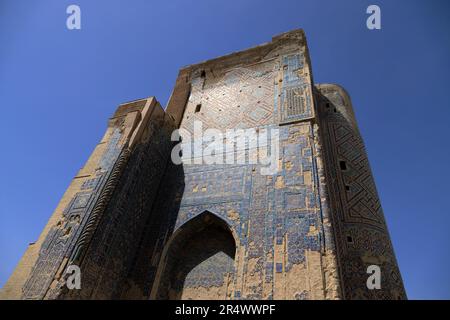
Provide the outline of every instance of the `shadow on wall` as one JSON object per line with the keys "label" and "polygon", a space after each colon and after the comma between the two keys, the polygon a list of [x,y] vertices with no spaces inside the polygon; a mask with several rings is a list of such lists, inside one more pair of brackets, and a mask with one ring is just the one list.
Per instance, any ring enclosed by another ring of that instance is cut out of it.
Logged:
{"label": "shadow on wall", "polygon": [[227,288],[233,276],[234,263],[236,244],[232,234],[226,222],[209,212],[205,211],[188,222],[175,232],[169,241],[163,254],[162,274],[157,293],[157,299],[225,299],[227,295]]}
{"label": "shadow on wall", "polygon": [[[134,299],[226,299],[229,292],[228,288],[234,279],[236,240],[227,223],[219,217],[209,211],[205,211],[194,217],[175,230],[176,223],[179,216],[181,201],[185,187],[185,173],[183,165],[174,165],[170,161],[157,196],[157,202],[146,224],[144,237],[136,256],[136,262],[131,273],[129,284],[121,298]],[[137,285],[139,290],[135,291]]]}

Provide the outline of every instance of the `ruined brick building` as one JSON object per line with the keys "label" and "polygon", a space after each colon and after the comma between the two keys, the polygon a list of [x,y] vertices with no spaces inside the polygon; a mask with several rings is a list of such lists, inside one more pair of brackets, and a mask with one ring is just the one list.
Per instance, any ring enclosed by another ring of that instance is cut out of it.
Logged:
{"label": "ruined brick building", "polygon": [[[273,37],[272,42],[180,69],[168,106],[164,110],[154,97],[121,104],[109,121],[105,135],[71,183],[38,240],[29,246],[1,293],[1,298],[40,299],[348,299],[402,299],[406,296],[363,143],[357,126],[349,96],[341,86],[314,83],[305,35],[301,29]],[[173,130],[180,127],[190,132],[198,119],[206,126],[223,130],[231,128],[277,128],[279,132],[279,170],[271,175],[262,175],[257,164],[176,164],[170,159],[174,144],[171,137]],[[68,265],[78,265],[81,271],[81,290],[69,290],[65,284]],[[374,264],[381,268],[381,289],[369,290],[366,285],[368,266]]]}

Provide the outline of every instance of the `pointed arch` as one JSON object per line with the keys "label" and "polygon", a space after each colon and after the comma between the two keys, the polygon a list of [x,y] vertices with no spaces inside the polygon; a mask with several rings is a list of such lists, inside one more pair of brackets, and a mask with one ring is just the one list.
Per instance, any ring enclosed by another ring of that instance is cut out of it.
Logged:
{"label": "pointed arch", "polygon": [[224,219],[209,211],[205,211],[186,222],[175,231],[167,242],[162,253],[151,295],[151,299],[225,299],[230,298],[232,285],[235,272],[235,259],[238,240],[234,231]]}

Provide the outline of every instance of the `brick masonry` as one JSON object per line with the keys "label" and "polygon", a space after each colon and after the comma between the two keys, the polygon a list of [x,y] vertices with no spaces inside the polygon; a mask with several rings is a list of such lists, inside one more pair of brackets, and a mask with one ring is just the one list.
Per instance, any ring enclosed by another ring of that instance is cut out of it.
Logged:
{"label": "brick masonry", "polygon": [[[295,30],[275,37],[268,43],[181,69],[165,112],[154,97],[122,104],[110,120],[104,137],[72,182],[36,243],[31,244],[0,294],[0,298],[21,299],[402,299],[406,297],[369,165],[348,94],[339,85],[313,85],[309,55],[303,30]],[[194,133],[194,121],[202,121],[204,129],[278,129],[280,146],[279,171],[272,175],[261,175],[260,164],[175,164],[169,159],[174,142],[169,138],[176,127]],[[77,264],[82,272],[82,290],[68,290],[65,284],[67,266]],[[382,275],[382,289],[368,291],[366,268],[372,264],[380,265]]]}

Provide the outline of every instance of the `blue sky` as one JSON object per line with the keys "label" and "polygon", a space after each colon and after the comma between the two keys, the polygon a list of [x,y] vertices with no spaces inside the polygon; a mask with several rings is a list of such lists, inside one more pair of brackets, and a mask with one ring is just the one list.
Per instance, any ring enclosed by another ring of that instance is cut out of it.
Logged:
{"label": "blue sky", "polygon": [[[449,83],[450,31],[450,1],[366,1],[362,0],[298,1],[192,1],[117,1],[60,0],[46,1],[0,0],[0,91],[2,152],[0,158],[0,287],[4,284],[29,243],[36,240],[69,183],[86,160],[106,128],[106,121],[119,103],[154,95],[163,105],[167,102],[180,67],[250,47],[270,40],[272,36],[292,29],[303,28],[307,34],[315,83],[330,82],[341,84],[351,95],[359,125],[364,139],[408,295],[412,299],[450,299],[450,214],[448,204],[450,116]],[[80,5],[82,15],[82,30],[70,31],[66,28],[66,7],[71,4]],[[366,7],[371,4],[380,5],[382,30],[366,29]]]}

